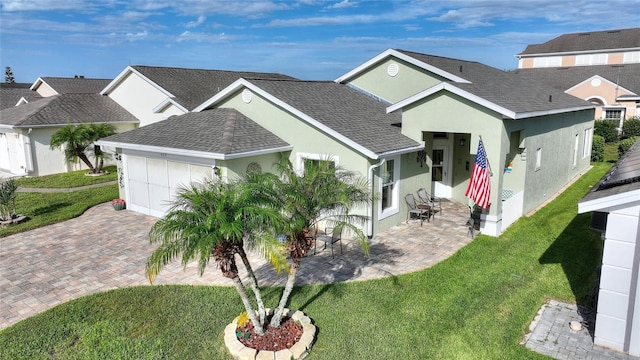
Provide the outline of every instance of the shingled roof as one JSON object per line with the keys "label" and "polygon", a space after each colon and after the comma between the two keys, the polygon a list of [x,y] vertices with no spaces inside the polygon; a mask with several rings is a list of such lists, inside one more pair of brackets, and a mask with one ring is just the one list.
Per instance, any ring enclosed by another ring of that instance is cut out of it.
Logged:
{"label": "shingled roof", "polygon": [[107,79],[101,79],[78,77],[74,78],[52,77],[40,77],[33,85],[31,88],[34,89],[38,86],[41,81],[47,84],[59,94],[98,94],[113,80]]}
{"label": "shingled roof", "polygon": [[275,135],[234,109],[220,108],[193,113],[188,113],[133,130],[101,139],[101,144],[120,147],[131,148],[150,147],[174,149],[212,154],[217,158],[222,158],[249,153],[269,151],[282,151],[290,149],[290,145]]}
{"label": "shingled roof", "polygon": [[347,86],[330,81],[310,81],[292,80],[286,81],[253,79],[248,81],[289,106],[299,111],[332,130],[376,154],[382,154],[420,146],[419,143],[401,133],[401,114],[386,114],[386,104]]}
{"label": "shingled roof", "polygon": [[525,50],[517,55],[528,55],[541,54],[562,53],[577,52],[595,50],[614,50],[640,48],[640,28],[625,29],[565,34],[541,44],[532,44],[527,46]]}
{"label": "shingled roof", "polygon": [[132,66],[132,68],[159,86],[173,95],[173,99],[190,111],[228,86],[240,78],[288,79],[295,79],[289,76],[275,73],[248,72],[179,68],[165,67],[143,66]]}
{"label": "shingled roof", "polygon": [[596,75],[600,76],[605,79],[626,89],[640,95],[640,63],[635,64],[602,65],[588,66],[565,67],[549,68],[539,68],[517,69],[512,72],[531,77],[548,84],[557,89],[564,91]]}
{"label": "shingled roof", "polygon": [[137,119],[110,98],[97,94],[63,94],[44,98],[14,107],[0,110],[0,124],[16,127],[35,127],[58,126],[70,124],[91,123],[138,123]]}
{"label": "shingled roof", "polygon": [[31,84],[27,83],[0,83],[0,110],[16,106],[19,100],[23,98],[29,102],[38,99],[42,98],[37,92],[30,90]]}
{"label": "shingled roof", "polygon": [[476,62],[424,54],[401,50],[396,51],[464,79],[469,82],[454,81],[443,79],[443,83],[449,83],[484,100],[508,110],[516,115],[521,114],[538,114],[545,111],[558,112],[572,109],[587,108],[591,105],[543,82],[529,77],[519,76],[515,73],[501,70]]}

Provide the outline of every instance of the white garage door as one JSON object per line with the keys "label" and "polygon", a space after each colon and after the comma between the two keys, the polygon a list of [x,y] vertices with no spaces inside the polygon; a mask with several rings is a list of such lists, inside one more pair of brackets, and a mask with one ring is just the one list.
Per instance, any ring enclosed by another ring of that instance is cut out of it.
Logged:
{"label": "white garage door", "polygon": [[194,182],[199,182],[212,175],[212,168],[208,166],[203,166],[160,159],[133,156],[127,156],[125,162],[127,177],[127,187],[128,209],[162,218],[168,210],[171,202],[179,188]]}

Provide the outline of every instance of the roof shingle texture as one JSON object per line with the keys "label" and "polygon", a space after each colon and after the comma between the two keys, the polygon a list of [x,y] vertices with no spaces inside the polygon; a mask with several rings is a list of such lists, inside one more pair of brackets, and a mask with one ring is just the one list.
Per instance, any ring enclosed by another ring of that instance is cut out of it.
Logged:
{"label": "roof shingle texture", "polygon": [[227,155],[278,148],[289,146],[286,142],[234,109],[224,108],[218,108],[195,113],[189,113],[171,118],[130,131],[118,134],[102,139],[104,141],[178,149],[204,152]]}
{"label": "roof shingle texture", "polygon": [[514,73],[501,70],[476,62],[429,55],[402,50],[397,51],[471,82],[470,84],[444,80],[472,94],[517,113],[522,113],[559,110],[592,106],[585,101],[576,98],[533,78],[519,76]]}
{"label": "roof shingle texture", "polygon": [[640,63],[636,64],[610,65],[583,66],[548,68],[534,68],[513,70],[514,73],[530,77],[544,82],[557,89],[564,91],[596,75],[600,76],[615,84],[616,83],[622,87],[635,93],[640,95]]}
{"label": "roof shingle texture", "polygon": [[419,143],[401,133],[401,115],[397,113],[386,114],[387,105],[345,85],[327,81],[303,81],[249,80],[254,84],[268,93],[362,146],[377,154],[419,146]]}
{"label": "roof shingle texture", "polygon": [[42,77],[41,79],[60,94],[71,94],[75,93],[80,94],[98,94],[113,80],[107,79],[81,78]]}
{"label": "roof shingle texture", "polygon": [[12,107],[16,105],[21,98],[25,98],[28,102],[38,99],[42,98],[37,92],[30,90],[31,84],[27,83],[0,83],[0,110]]}
{"label": "roof shingle texture", "polygon": [[289,76],[275,73],[245,72],[217,70],[193,69],[164,67],[142,66],[131,66],[137,71],[173,95],[173,99],[190,111],[197,107],[240,78],[290,79],[295,79]]}
{"label": "roof shingle texture", "polygon": [[632,28],[628,29],[610,30],[605,31],[565,34],[541,44],[529,44],[524,51],[518,55],[544,54],[596,50],[610,50],[640,47],[640,28]]}
{"label": "roof shingle texture", "polygon": [[44,98],[0,111],[0,124],[9,125],[16,127],[45,126],[51,126],[86,123],[138,123],[137,119],[114,101],[108,97],[97,94],[64,94]]}

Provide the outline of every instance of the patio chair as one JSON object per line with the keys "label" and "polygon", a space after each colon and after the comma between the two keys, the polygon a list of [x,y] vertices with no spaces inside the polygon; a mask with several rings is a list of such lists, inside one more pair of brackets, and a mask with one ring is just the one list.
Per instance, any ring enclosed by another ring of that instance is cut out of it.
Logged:
{"label": "patio chair", "polygon": [[[325,229],[325,235],[328,235],[322,240],[326,243],[323,249],[326,248],[328,242],[330,244],[332,257],[333,258],[335,257],[333,247],[336,242],[340,242],[340,246],[341,254],[343,253],[342,246],[342,233],[343,229],[342,227],[338,227],[334,228],[329,227]],[[330,240],[328,237],[329,232],[331,235]],[[315,255],[315,251],[314,249],[314,253]]]}
{"label": "patio chair", "polygon": [[420,188],[417,192],[418,197],[420,200],[422,202],[430,205],[432,209],[432,214],[435,219],[435,213],[436,212],[435,208],[441,215],[442,213],[441,199],[439,197],[431,196],[424,188]]}
{"label": "patio chair", "polygon": [[431,215],[431,209],[430,205],[424,204],[417,204],[415,198],[412,194],[406,194],[405,199],[407,206],[407,216],[406,223],[412,216],[416,216],[420,219],[420,223],[422,227],[422,225],[425,218],[428,222]]}

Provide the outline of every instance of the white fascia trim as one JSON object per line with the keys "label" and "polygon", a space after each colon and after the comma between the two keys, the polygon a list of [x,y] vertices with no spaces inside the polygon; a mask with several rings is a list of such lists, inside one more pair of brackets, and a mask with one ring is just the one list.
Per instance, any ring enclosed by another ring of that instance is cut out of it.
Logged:
{"label": "white fascia trim", "polygon": [[606,211],[609,209],[625,205],[631,205],[631,203],[640,203],[640,189],[627,192],[621,193],[592,200],[578,203],[578,213],[580,214],[595,211]]}
{"label": "white fascia trim", "polygon": [[416,59],[393,49],[388,49],[383,52],[333,81],[337,83],[342,83],[364,71],[385,58],[393,56],[404,61],[428,71],[443,77],[451,81],[462,83],[471,83],[471,82],[455,75]]}
{"label": "white fascia trim", "polygon": [[102,146],[150,152],[155,153],[162,153],[175,155],[186,156],[219,160],[227,160],[261,155],[266,154],[290,151],[294,148],[290,145],[282,147],[232,154],[228,155],[217,153],[172,148],[155,146],[144,145],[98,140],[95,144]]}
{"label": "white fascia trim", "polygon": [[618,101],[640,101],[640,96],[636,96],[625,95],[621,96],[619,96],[619,97],[615,99]]}
{"label": "white fascia trim", "polygon": [[244,87],[263,97],[274,104],[297,116],[310,125],[326,133],[347,145],[353,148],[360,153],[372,159],[378,159],[378,155],[372,151],[355,142],[347,137],[337,132],[288,104],[265,91],[257,86],[246,80],[241,78],[236,81],[201,105],[195,108],[192,112],[199,112],[215,104],[229,96],[236,91]]}
{"label": "white fascia trim", "polygon": [[449,83],[442,82],[428,89],[422,91],[414,95],[388,107],[387,109],[387,113],[393,112],[442,90],[445,90],[499,113],[508,118],[515,119],[517,114],[515,112],[493,103],[485,99],[461,89]]}
{"label": "white fascia trim", "polygon": [[565,93],[567,93],[587,83],[589,83],[594,79],[599,79],[603,82],[604,82],[613,87],[618,87],[619,90],[623,90],[631,94],[635,94],[634,92],[627,89],[621,86],[620,86],[613,82],[599,75],[593,75],[593,76],[577,84],[566,90],[565,89]]}
{"label": "white fascia trim", "polygon": [[635,47],[631,48],[626,48],[604,49],[587,50],[577,51],[558,52],[548,53],[523,54],[517,54],[516,57],[521,58],[537,57],[546,56],[568,55],[577,54],[583,54],[602,53],[623,52],[640,50],[640,47]]}
{"label": "white fascia trim", "polygon": [[181,105],[170,98],[167,98],[164,100],[155,107],[152,110],[153,113],[160,113],[164,110],[170,105],[177,107],[177,108],[185,113],[188,113],[189,111]]}
{"label": "white fascia trim", "polygon": [[18,101],[14,106],[18,106],[23,104],[27,104],[28,102],[26,98],[25,97],[21,97]]}
{"label": "white fascia trim", "polygon": [[155,88],[164,94],[169,98],[175,97],[174,95],[145,76],[141,73],[130,66],[127,66],[119,75],[100,92],[101,95],[106,95],[121,83],[128,74],[131,73],[135,74]]}
{"label": "white fascia trim", "polygon": [[425,141],[420,141],[418,146],[391,151],[378,154],[378,159],[386,158],[415,152],[417,151],[424,150],[425,145]]}
{"label": "white fascia trim", "polygon": [[0,124],[0,130],[15,131],[15,130],[14,126],[8,125]]}
{"label": "white fascia trim", "polygon": [[510,119],[514,119],[516,120],[539,116],[552,115],[570,112],[586,110],[595,109],[595,105],[588,105],[586,106],[570,108],[567,108],[548,110],[537,111],[520,113],[516,113],[516,117],[509,117]]}

